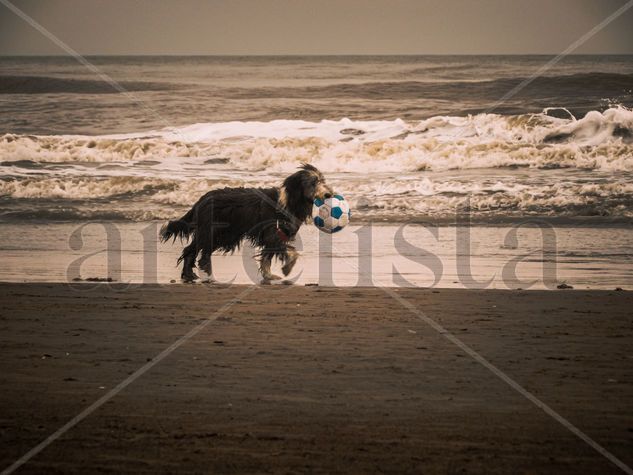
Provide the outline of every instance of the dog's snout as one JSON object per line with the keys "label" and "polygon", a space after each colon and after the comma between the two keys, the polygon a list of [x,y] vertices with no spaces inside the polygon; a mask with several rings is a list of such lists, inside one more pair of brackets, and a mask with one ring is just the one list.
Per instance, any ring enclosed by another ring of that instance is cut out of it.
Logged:
{"label": "dog's snout", "polygon": [[324,198],[327,199],[332,197],[332,193],[328,192],[327,191],[324,195]]}

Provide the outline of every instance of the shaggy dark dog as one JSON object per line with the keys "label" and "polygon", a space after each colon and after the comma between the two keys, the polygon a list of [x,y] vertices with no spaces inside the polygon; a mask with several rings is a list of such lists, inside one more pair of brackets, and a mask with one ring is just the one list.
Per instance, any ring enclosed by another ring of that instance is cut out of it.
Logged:
{"label": "shaggy dark dog", "polygon": [[295,237],[301,225],[311,217],[314,198],[328,198],[333,194],[319,170],[312,165],[303,164],[300,170],[286,178],[280,188],[226,188],[211,191],[201,197],[191,210],[178,220],[171,221],[161,229],[160,235],[163,242],[176,238],[187,239],[191,236],[191,241],[184,249],[178,263],[183,262],[182,279],[189,282],[199,278],[193,271],[196,258],[199,254],[198,267],[207,274],[209,281],[212,275],[211,254],[217,250],[226,253],[235,251],[245,239],[260,250],[260,271],[264,281],[281,278],[270,273],[273,256],[279,258],[283,264],[282,270],[285,276],[290,273],[299,256],[294,247],[288,243]]}

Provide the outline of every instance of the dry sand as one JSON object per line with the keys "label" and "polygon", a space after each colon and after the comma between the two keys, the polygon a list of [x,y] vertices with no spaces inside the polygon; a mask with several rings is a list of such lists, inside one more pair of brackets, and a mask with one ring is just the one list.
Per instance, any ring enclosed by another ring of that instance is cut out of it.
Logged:
{"label": "dry sand", "polygon": [[[21,468],[20,473],[117,472],[308,473],[621,473],[611,463],[379,289],[298,287],[133,286],[121,292],[108,285],[1,284],[0,419],[0,468],[4,468],[237,295],[249,291],[208,326]],[[583,291],[485,291],[397,289],[399,293],[629,465],[633,465],[633,294],[629,292]]]}

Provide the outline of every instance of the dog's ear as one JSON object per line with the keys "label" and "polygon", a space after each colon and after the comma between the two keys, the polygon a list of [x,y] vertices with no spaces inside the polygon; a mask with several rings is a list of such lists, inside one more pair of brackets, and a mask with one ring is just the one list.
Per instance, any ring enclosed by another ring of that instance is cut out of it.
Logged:
{"label": "dog's ear", "polygon": [[289,176],[284,180],[280,194],[280,200],[283,204],[292,206],[293,205],[307,200],[311,202],[314,198],[318,182],[319,182],[320,174],[316,168],[308,164],[303,165],[300,170]]}
{"label": "dog's ear", "polygon": [[299,168],[306,171],[310,171],[318,173],[320,173],[318,169],[314,166],[308,163],[304,162],[303,161],[301,165]]}

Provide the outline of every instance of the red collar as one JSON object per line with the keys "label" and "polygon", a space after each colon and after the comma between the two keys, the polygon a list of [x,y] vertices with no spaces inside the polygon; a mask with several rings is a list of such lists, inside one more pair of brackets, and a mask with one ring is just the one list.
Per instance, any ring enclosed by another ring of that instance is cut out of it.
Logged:
{"label": "red collar", "polygon": [[279,226],[279,220],[277,220],[276,225],[276,232],[278,236],[282,242],[286,242],[289,241],[289,237]]}

